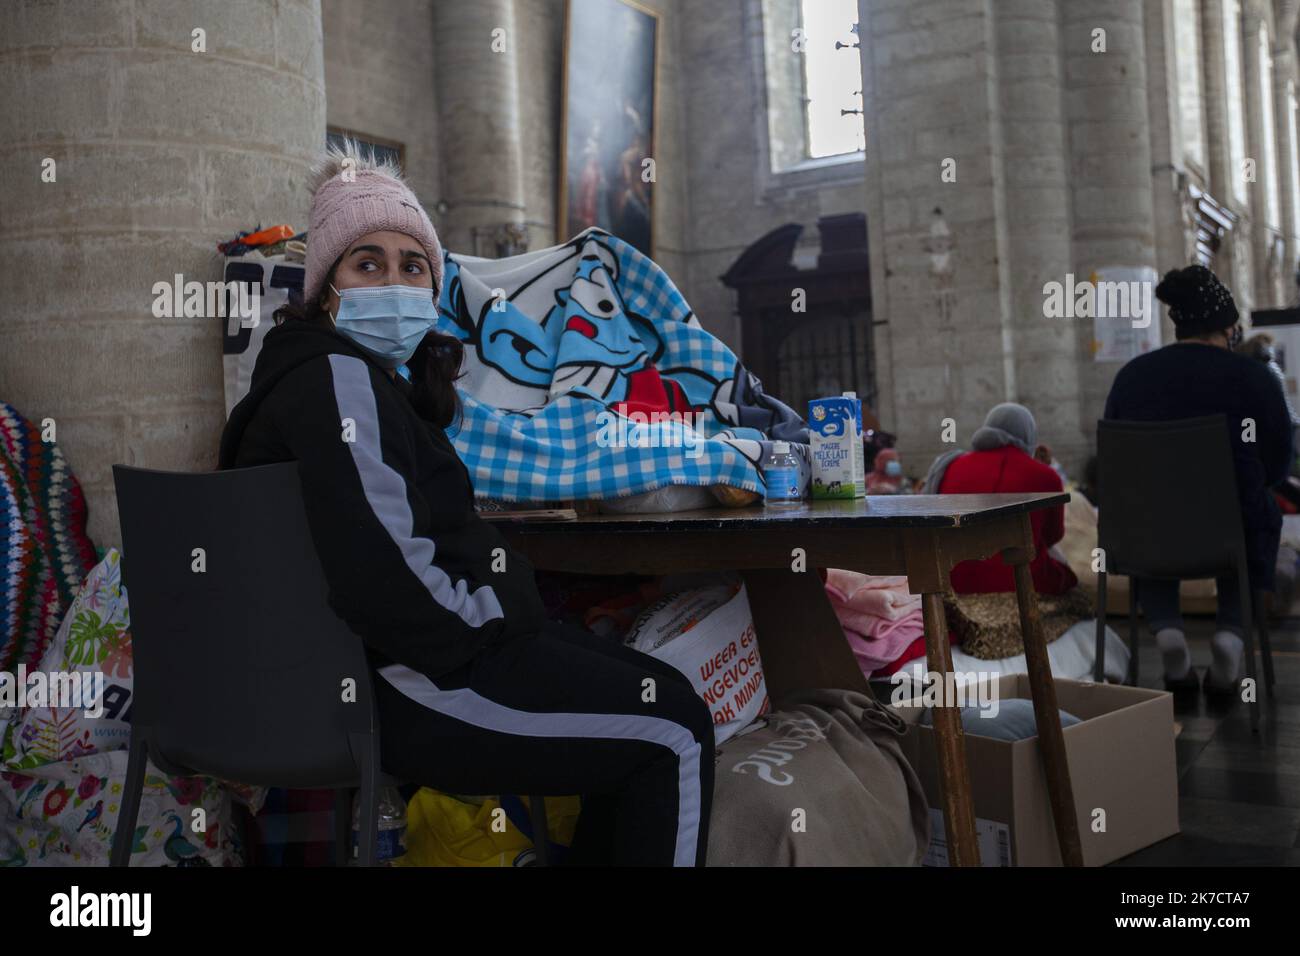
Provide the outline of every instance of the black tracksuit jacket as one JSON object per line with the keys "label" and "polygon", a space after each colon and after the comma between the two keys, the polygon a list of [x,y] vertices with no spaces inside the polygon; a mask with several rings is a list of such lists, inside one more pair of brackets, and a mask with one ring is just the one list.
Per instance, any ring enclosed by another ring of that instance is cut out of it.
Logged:
{"label": "black tracksuit jacket", "polygon": [[367,644],[375,667],[397,662],[434,678],[465,664],[484,647],[539,631],[546,618],[531,564],[474,511],[471,477],[442,428],[418,415],[410,401],[411,385],[390,375],[335,331],[300,321],[290,321],[267,332],[254,369],[249,393],[233,410],[221,439],[221,469],[296,460],[299,465],[307,516],[328,584],[330,605]]}

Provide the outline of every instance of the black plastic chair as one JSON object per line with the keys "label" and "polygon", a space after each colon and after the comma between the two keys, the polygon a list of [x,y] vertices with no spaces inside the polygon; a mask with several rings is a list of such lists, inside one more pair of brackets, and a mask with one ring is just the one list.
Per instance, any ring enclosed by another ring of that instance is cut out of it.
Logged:
{"label": "black plastic chair", "polygon": [[1262,594],[1251,591],[1234,465],[1225,415],[1165,422],[1098,421],[1099,545],[1105,558],[1098,576],[1097,657],[1095,679],[1100,683],[1104,670],[1104,631],[1107,572],[1130,577],[1129,640],[1131,655],[1129,683],[1138,683],[1138,577],[1185,580],[1236,574],[1241,585],[1246,674],[1258,688],[1251,706],[1252,729],[1258,729],[1260,696],[1255,670],[1254,627],[1259,626],[1267,690],[1271,698],[1273,687],[1271,648],[1263,612]]}
{"label": "black plastic chair", "polygon": [[[220,472],[181,474],[114,466],[123,545],[123,582],[129,594],[135,676],[127,776],[110,865],[128,866],[147,758],[166,774],[203,775],[263,786],[335,789],[336,861],[343,866],[350,852],[351,796],[359,788],[361,828],[357,855],[364,866],[376,863],[378,788],[404,782],[381,772],[377,710],[363,643],[327,605],[327,586],[307,523],[296,462]],[[535,832],[546,833],[544,800],[531,798]],[[546,840],[536,842],[537,861],[546,863]]]}

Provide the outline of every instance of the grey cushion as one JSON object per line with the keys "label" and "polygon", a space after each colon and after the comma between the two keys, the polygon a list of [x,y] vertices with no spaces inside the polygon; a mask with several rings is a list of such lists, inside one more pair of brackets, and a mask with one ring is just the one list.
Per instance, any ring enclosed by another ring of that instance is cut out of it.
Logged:
{"label": "grey cushion", "polygon": [[[1014,698],[998,701],[996,716],[992,714],[992,706],[987,712],[978,707],[970,706],[960,708],[963,731],[970,734],[1011,741],[1037,736],[1037,730],[1032,701],[1028,699]],[[1063,710],[1059,712],[1062,729],[1078,723],[1080,719]],[[919,723],[928,727],[932,722],[932,708],[927,707],[921,717]]]}

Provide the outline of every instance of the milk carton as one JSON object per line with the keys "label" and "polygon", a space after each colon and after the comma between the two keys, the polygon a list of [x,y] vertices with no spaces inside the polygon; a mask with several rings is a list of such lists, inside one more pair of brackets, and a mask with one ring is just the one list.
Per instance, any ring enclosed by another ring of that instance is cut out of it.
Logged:
{"label": "milk carton", "polygon": [[810,400],[809,407],[810,444],[812,463],[812,495],[814,499],[850,499],[865,496],[865,465],[863,444],[861,402],[852,391],[841,396]]}

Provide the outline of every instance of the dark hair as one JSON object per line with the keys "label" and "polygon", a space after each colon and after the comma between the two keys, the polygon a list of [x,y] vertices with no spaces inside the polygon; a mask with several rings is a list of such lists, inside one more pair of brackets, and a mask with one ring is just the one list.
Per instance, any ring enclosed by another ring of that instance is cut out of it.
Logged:
{"label": "dark hair", "polygon": [[[412,393],[411,403],[419,415],[445,430],[454,423],[459,427],[463,407],[453,383],[465,374],[460,372],[464,351],[462,342],[458,338],[439,332],[429,332],[406,364],[411,376]],[[300,295],[291,294],[289,302],[275,311],[273,317],[277,326],[287,321],[303,321],[332,331],[334,322],[317,301],[303,302]],[[332,282],[335,268],[331,266],[325,283]]]}

